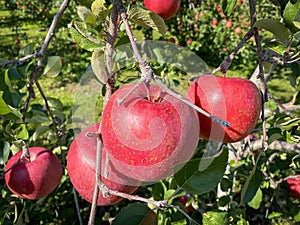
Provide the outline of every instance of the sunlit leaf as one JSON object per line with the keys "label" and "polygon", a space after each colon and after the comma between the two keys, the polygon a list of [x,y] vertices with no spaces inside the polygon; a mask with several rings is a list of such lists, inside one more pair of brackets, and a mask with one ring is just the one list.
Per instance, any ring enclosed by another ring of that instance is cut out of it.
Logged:
{"label": "sunlit leaf", "polygon": [[21,49],[20,48],[19,54],[25,56],[26,56],[33,53],[34,48],[34,44],[32,43],[31,43],[27,45]]}
{"label": "sunlit leaf", "polygon": [[92,25],[96,25],[97,23],[96,19],[93,13],[87,8],[83,6],[77,6],[77,13],[82,20],[83,21],[86,23],[88,23]]}
{"label": "sunlit leaf", "polygon": [[154,13],[150,11],[143,9],[139,7],[132,7],[128,12],[128,19],[138,24],[143,27],[147,28],[151,28],[159,32],[164,36],[167,30],[167,27],[164,21],[161,17]]}
{"label": "sunlit leaf", "polygon": [[247,178],[246,182],[243,187],[241,194],[241,200],[240,204],[243,205],[246,203],[250,202],[252,200],[261,184],[262,180],[263,180],[263,176],[260,170],[257,169],[256,166],[254,166],[250,174]]}
{"label": "sunlit leaf", "polygon": [[228,149],[224,148],[218,156],[212,157],[192,160],[187,163],[181,170],[176,173],[174,177],[177,184],[181,187],[186,191],[193,194],[202,194],[207,192],[215,188],[220,181],[224,174],[225,170],[228,160]]}
{"label": "sunlit leaf", "polygon": [[10,151],[10,144],[8,142],[4,141],[0,141],[0,165],[2,165],[6,163],[8,159]]}
{"label": "sunlit leaf", "polygon": [[136,204],[131,204],[124,208],[122,210],[115,218],[112,223],[112,225],[157,225],[158,221],[156,213],[150,209],[147,205],[139,203],[134,203]]}
{"label": "sunlit leaf", "polygon": [[232,13],[237,2],[237,0],[222,0],[222,8],[225,15],[230,16]]}
{"label": "sunlit leaf", "polygon": [[227,212],[220,212],[208,211],[210,212],[203,213],[202,216],[203,216],[202,223],[204,225],[227,225],[228,223]]}
{"label": "sunlit leaf", "polygon": [[29,138],[29,134],[28,132],[25,124],[20,124],[17,129],[14,130],[15,134],[15,137],[18,139],[27,140]]}
{"label": "sunlit leaf", "polygon": [[106,8],[105,0],[96,0],[92,3],[91,7],[92,13],[97,16],[100,20],[105,20],[106,18],[109,14],[109,9]]}
{"label": "sunlit leaf", "polygon": [[94,73],[101,83],[106,84],[108,77],[105,63],[104,58],[104,52],[100,49],[96,49],[93,53],[91,59],[91,66]]}
{"label": "sunlit leaf", "polygon": [[5,115],[11,112],[12,112],[11,108],[9,107],[3,99],[2,97],[3,93],[3,91],[0,91],[0,115]]}
{"label": "sunlit leaf", "polygon": [[52,78],[57,76],[60,72],[62,65],[61,58],[58,56],[49,56],[47,60],[47,64],[44,70],[43,75],[45,75]]}
{"label": "sunlit leaf", "polygon": [[300,27],[298,22],[300,22],[300,12],[299,14],[300,8],[300,0],[295,0],[297,1],[289,1],[284,10],[283,15],[285,25],[294,33],[296,33],[298,30],[299,32]]}
{"label": "sunlit leaf", "polygon": [[281,43],[279,42],[269,42],[267,45],[269,49],[275,52],[280,55],[284,55],[284,54],[286,51],[287,47]]}
{"label": "sunlit leaf", "polygon": [[262,201],[262,192],[260,188],[259,187],[255,195],[251,201],[249,202],[248,203],[249,206],[255,209],[259,209]]}
{"label": "sunlit leaf", "polygon": [[47,98],[49,106],[49,107],[54,108],[58,110],[62,110],[63,109],[63,105],[62,102],[57,98],[49,97]]}
{"label": "sunlit leaf", "polygon": [[276,37],[281,41],[287,41],[289,38],[289,32],[285,25],[278,20],[276,19],[261,19],[263,20],[256,21],[254,25],[254,27],[262,28],[267,30],[269,31]]}
{"label": "sunlit leaf", "polygon": [[42,126],[38,127],[35,131],[32,136],[32,139],[34,142],[38,140],[38,138],[48,130],[49,130],[49,127],[47,126]]}

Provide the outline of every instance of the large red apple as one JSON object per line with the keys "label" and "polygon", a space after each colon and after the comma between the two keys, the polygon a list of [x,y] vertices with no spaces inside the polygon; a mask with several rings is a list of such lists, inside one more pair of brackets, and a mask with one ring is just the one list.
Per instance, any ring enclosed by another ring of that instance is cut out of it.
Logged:
{"label": "large red apple", "polygon": [[58,185],[61,179],[62,175],[62,167],[57,157],[50,151],[44,148],[40,147],[33,147],[29,148],[30,156],[30,162],[26,159],[21,159],[19,163],[13,166],[20,158],[22,154],[22,151],[18,152],[9,159],[5,169],[9,171],[4,176],[7,185],[11,192],[23,198],[30,199],[38,199],[42,198],[46,196],[54,190]]}
{"label": "large red apple", "polygon": [[180,7],[180,0],[144,0],[144,4],[146,8],[162,17],[162,18],[166,20],[169,19],[174,16],[179,9]]}
{"label": "large red apple", "polygon": [[158,86],[150,85],[149,91],[144,85],[140,85],[121,105],[117,102],[128,94],[134,86],[134,84],[129,84],[122,87],[115,92],[109,100],[103,112],[102,123],[102,135],[104,146],[106,147],[112,161],[116,168],[123,173],[128,176],[141,181],[149,182],[163,179],[173,174],[175,165],[188,161],[192,156],[197,146],[199,135],[199,124],[197,114],[193,109],[177,99],[164,92]]}
{"label": "large red apple", "polygon": [[207,75],[201,76],[192,83],[187,92],[187,98],[193,103],[217,118],[222,119],[230,123],[230,127],[225,127],[205,116],[202,114],[198,113],[200,124],[200,136],[206,139],[228,143],[235,142],[241,140],[253,131],[257,123],[261,109],[262,103],[261,95],[259,90],[255,85],[255,84],[248,80],[239,78],[230,78]]}
{"label": "large red apple", "polygon": [[[94,132],[94,133],[98,131],[99,124],[94,124],[85,129],[79,133],[71,144],[68,152],[67,161],[67,168],[70,179],[72,183],[75,188],[84,199],[91,203],[92,202],[95,182],[96,164],[96,151],[97,139],[95,138],[87,137],[86,134],[90,132]],[[106,152],[105,148],[102,148],[101,165],[101,175],[100,179],[109,189],[118,191],[126,193],[131,193],[135,191],[140,183],[123,175],[115,169],[111,162],[109,162],[107,168],[108,173],[108,177],[104,179],[104,175],[106,160]],[[111,195],[107,198],[103,196],[101,190],[98,196],[98,200],[97,205],[108,205],[115,204],[123,199],[117,196]]]}
{"label": "large red apple", "polygon": [[289,189],[291,195],[296,198],[300,199],[300,177],[299,175],[297,176],[292,178],[288,178],[286,181],[288,185],[288,189]]}

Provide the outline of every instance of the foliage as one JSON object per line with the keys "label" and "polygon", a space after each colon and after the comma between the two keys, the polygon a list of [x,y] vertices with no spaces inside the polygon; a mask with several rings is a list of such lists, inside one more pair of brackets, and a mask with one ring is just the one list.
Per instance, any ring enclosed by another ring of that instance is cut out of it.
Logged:
{"label": "foliage", "polygon": [[[294,198],[289,194],[285,180],[290,175],[299,174],[300,168],[299,151],[284,149],[267,150],[251,149],[252,144],[261,138],[263,125],[259,123],[252,136],[237,144],[217,146],[200,139],[197,151],[192,161],[185,165],[175,176],[151,185],[141,187],[135,194],[158,201],[170,198],[168,204],[175,206],[157,210],[152,204],[135,203],[125,200],[116,205],[99,208],[96,215],[98,224],[106,224],[115,217],[113,224],[144,224],[145,219],[163,224],[295,224],[300,221],[299,200]],[[169,40],[174,37],[176,44],[188,48],[205,60],[210,67],[216,67],[235,48],[249,28],[249,5],[242,1],[191,1],[182,1],[182,7],[177,16],[165,22],[151,12],[141,9],[143,3],[134,1],[127,3],[129,17],[135,36],[140,40],[151,37],[155,40]],[[45,106],[44,100],[30,102],[27,109],[26,100],[30,94],[27,88],[30,75],[35,67],[36,60],[31,60],[21,65],[15,64],[0,68],[0,172],[2,172],[9,157],[21,149],[22,141],[26,141],[30,146],[44,146],[52,150],[58,156],[65,168],[68,148],[79,128],[71,115],[81,108],[66,108],[59,97],[47,97],[49,107]],[[270,1],[258,1],[258,21],[254,26],[259,27],[265,52],[267,50],[265,68],[272,74],[270,81],[275,78],[281,81],[287,76],[291,90],[289,106],[295,107],[294,117],[286,113],[271,100],[264,105],[270,112],[266,119],[268,142],[269,146],[277,142],[295,145],[300,141],[299,114],[299,73],[300,69],[298,57],[299,51],[299,1],[278,1],[276,5]],[[66,13],[60,23],[50,47],[39,80],[50,77],[60,83],[77,81],[84,72],[94,75],[92,71],[102,67],[101,61],[107,37],[107,20],[111,12],[110,2],[97,0],[70,4]],[[1,60],[19,58],[38,51],[42,43],[45,33],[60,3],[59,1],[6,1],[0,29],[12,30],[5,40],[1,42]],[[0,176],[0,224],[79,224],[75,202],[76,196],[65,169],[63,177],[58,188],[46,198],[36,201],[20,199],[10,193]],[[189,83],[188,78],[196,72],[186,74],[176,66],[154,60],[149,62],[156,73],[172,88],[179,92],[185,89]],[[124,54],[115,54],[116,86],[137,81],[139,74],[138,66],[134,63],[132,53]],[[232,69],[237,70],[238,75],[250,76],[257,64],[257,54],[255,48],[255,42],[252,38],[244,47],[234,60]],[[83,221],[88,221],[90,204],[78,197],[78,203]],[[121,25],[115,46],[120,46],[130,43],[124,29]],[[189,196],[189,202],[195,210],[188,212],[185,206],[175,199],[181,196]],[[155,48],[148,48],[152,59],[160,59],[162,46]],[[275,58],[281,60],[282,66],[274,68],[268,63]],[[38,28],[41,34],[33,36],[32,31],[22,29]],[[94,73],[103,84],[106,79],[102,74]],[[214,148],[213,154],[207,157],[207,146]],[[236,155],[227,166],[228,153]],[[198,167],[208,162],[212,164],[200,171]],[[231,19],[233,26],[229,28],[225,23]],[[212,25],[213,18],[218,20],[218,25]],[[38,95],[39,91],[36,86],[33,93]],[[271,88],[270,92],[279,93],[275,88]],[[101,100],[96,110],[101,111]],[[100,92],[101,98],[105,92],[104,88]],[[238,32],[234,30],[238,27],[242,29]],[[169,53],[175,57],[179,54]],[[14,42],[19,39],[20,43]]]}

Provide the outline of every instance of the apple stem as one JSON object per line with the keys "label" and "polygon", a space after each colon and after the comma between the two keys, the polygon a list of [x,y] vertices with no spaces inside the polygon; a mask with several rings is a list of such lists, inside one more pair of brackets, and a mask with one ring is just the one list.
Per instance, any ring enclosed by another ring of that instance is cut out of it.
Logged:
{"label": "apple stem", "polygon": [[20,157],[20,160],[27,159],[25,160],[30,161],[30,152],[27,146],[26,145],[25,141],[23,139],[22,141],[22,153]]}
{"label": "apple stem", "polygon": [[119,105],[123,103],[130,94],[131,94],[143,83],[148,87],[152,79],[155,80],[159,87],[164,91],[174,97],[180,100],[194,109],[200,113],[210,118],[214,121],[219,123],[223,126],[229,127],[231,125],[226,121],[224,121],[220,119],[216,118],[197,106],[195,105],[179,94],[178,94],[165,86],[161,81],[154,73],[151,67],[147,61],[142,58],[139,52],[134,38],[129,25],[125,7],[124,6],[121,0],[114,4],[118,4],[118,12],[119,12],[123,22],[125,26],[126,32],[131,44],[131,46],[133,50],[136,61],[137,62],[139,63],[142,74],[140,79],[137,84],[133,87],[131,91],[124,96],[123,98],[118,100]]}

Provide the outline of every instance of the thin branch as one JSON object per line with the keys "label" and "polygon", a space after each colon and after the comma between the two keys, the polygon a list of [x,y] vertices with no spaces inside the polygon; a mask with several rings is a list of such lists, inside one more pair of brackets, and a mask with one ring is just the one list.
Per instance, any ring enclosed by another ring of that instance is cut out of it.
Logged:
{"label": "thin branch", "polygon": [[113,60],[114,44],[118,34],[117,27],[118,29],[118,20],[117,3],[114,2],[110,19],[109,24],[107,35],[107,40],[105,50],[106,67],[108,75],[108,79],[106,85],[106,92],[104,98],[103,108],[104,108],[111,95],[114,90],[115,82],[115,73],[112,71],[113,67]]}
{"label": "thin branch", "polygon": [[[265,150],[267,149],[267,140],[266,125],[266,121],[264,117],[264,103],[269,100],[268,99],[268,89],[264,75],[263,57],[264,55],[262,48],[259,34],[258,29],[257,27],[254,27],[254,36],[256,44],[256,49],[258,57],[258,65],[259,69],[258,74],[258,79],[259,77],[263,86],[262,91],[262,111],[261,115],[263,131],[262,149]],[[249,0],[250,9],[251,27],[256,21],[256,0]]]}
{"label": "thin branch", "polygon": [[54,17],[47,34],[45,38],[41,48],[39,52],[37,53],[38,59],[37,65],[31,74],[30,77],[28,88],[28,92],[29,92],[27,99],[25,100],[24,107],[23,116],[23,120],[25,120],[25,115],[28,109],[29,103],[31,99],[35,97],[33,86],[34,80],[35,80],[37,75],[40,71],[42,67],[45,55],[46,52],[51,40],[55,33],[55,30],[58,24],[58,23],[67,7],[70,1],[71,0],[64,0],[59,9]]}
{"label": "thin branch", "polygon": [[[299,153],[300,153],[300,144],[298,143],[289,143],[284,141],[280,141],[276,140],[277,141],[274,141],[266,147],[270,150],[285,151]],[[255,151],[256,150],[261,149],[261,140],[257,140],[253,142],[250,142],[250,145],[251,149]]]}
{"label": "thin branch", "polygon": [[88,225],[94,225],[95,218],[96,214],[97,204],[99,192],[100,191],[97,184],[101,182],[102,183],[100,179],[101,173],[101,163],[102,147],[102,143],[100,139],[100,137],[97,138],[96,157],[96,164],[95,179],[95,183],[93,197],[91,209],[89,217]]}
{"label": "thin branch", "polygon": [[147,86],[149,85],[151,80],[155,80],[159,87],[165,92],[183,102],[197,111],[202,114],[210,118],[214,121],[219,123],[223,126],[229,127],[230,125],[228,122],[215,117],[205,111],[199,107],[195,105],[179,94],[178,94],[172,90],[166,87],[161,81],[154,73],[148,62],[142,58],[135,42],[135,38],[134,38],[129,25],[125,7],[124,6],[121,0],[116,0],[118,3],[118,10],[121,16],[123,23],[124,23],[127,35],[129,38],[134,54],[136,61],[139,63],[142,74],[142,75],[139,81],[128,94],[123,98],[118,101],[120,105],[136,88],[137,88],[143,83]]}
{"label": "thin branch", "polygon": [[243,46],[254,34],[254,30],[255,29],[251,28],[250,29],[245,35],[242,40],[241,40],[233,51],[219,66],[219,67],[212,71],[212,74],[215,74],[220,71],[225,75],[232,62],[232,61],[236,55]]}
{"label": "thin branch", "polygon": [[21,58],[7,61],[0,63],[0,67],[5,66],[11,64],[17,64],[19,65],[33,58],[39,58],[41,56],[40,53],[32,53],[34,54],[27,55]]}
{"label": "thin branch", "polygon": [[80,225],[83,225],[82,218],[81,219],[80,209],[79,205],[78,198],[75,188],[73,187],[72,189],[75,203],[77,214],[79,222]]}

